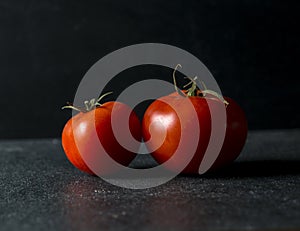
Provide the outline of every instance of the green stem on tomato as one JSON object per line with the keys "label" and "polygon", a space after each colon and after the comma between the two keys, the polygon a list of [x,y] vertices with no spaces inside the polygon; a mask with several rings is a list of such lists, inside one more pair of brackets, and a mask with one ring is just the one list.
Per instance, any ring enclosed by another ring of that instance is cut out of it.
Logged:
{"label": "green stem on tomato", "polygon": [[78,107],[76,107],[68,103],[68,105],[62,107],[62,109],[72,109],[81,112],[88,112],[94,109],[98,106],[102,106],[102,104],[100,102],[102,99],[108,95],[114,93],[112,92],[108,92],[100,96],[97,100],[94,98],[93,98],[89,100],[84,101],[85,109],[81,109]]}
{"label": "green stem on tomato", "polygon": [[185,77],[191,80],[190,81],[190,82],[184,86],[184,88],[190,85],[193,85],[188,89],[187,94],[188,97],[193,96],[197,95],[196,94],[196,91],[198,88],[196,83],[197,77],[196,75],[193,79],[189,77]]}
{"label": "green stem on tomato", "polygon": [[218,98],[227,106],[229,105],[228,101],[225,100],[221,95],[214,91],[210,90],[206,89],[208,90],[205,90],[201,91],[204,96],[207,94],[209,94],[213,95]]}
{"label": "green stem on tomato", "polygon": [[102,99],[108,95],[114,93],[112,91],[110,92],[108,92],[104,94],[98,98],[95,105],[97,105],[101,106],[103,105],[99,103]]}
{"label": "green stem on tomato", "polygon": [[196,75],[193,79],[189,77],[186,78],[190,79],[190,82],[184,86],[184,88],[190,85],[192,86],[188,89],[187,88],[187,93],[186,93],[188,97],[195,96],[197,96],[197,91],[200,90],[201,93],[204,98],[206,94],[210,94],[216,97],[222,101],[225,105],[226,106],[230,105],[229,104],[221,95],[214,91],[208,89],[203,81],[200,81],[204,89],[204,90],[198,89],[200,88],[197,85],[196,81],[198,77]]}
{"label": "green stem on tomato", "polygon": [[63,106],[62,109],[72,109],[77,111],[82,112],[82,110],[74,106],[69,104],[70,105]]}
{"label": "green stem on tomato", "polygon": [[175,90],[178,94],[178,87],[177,86],[175,74],[178,68],[178,67],[182,68],[181,64],[177,64],[174,69],[173,72],[173,82],[174,84]]}

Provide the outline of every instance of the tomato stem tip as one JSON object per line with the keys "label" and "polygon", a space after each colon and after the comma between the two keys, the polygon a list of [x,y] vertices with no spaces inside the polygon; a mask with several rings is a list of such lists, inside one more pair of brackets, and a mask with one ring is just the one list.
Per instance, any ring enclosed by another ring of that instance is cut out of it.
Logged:
{"label": "tomato stem tip", "polygon": [[175,90],[178,94],[178,89],[176,81],[176,78],[175,74],[178,69],[178,67],[182,68],[181,64],[177,64],[174,69],[173,72],[173,81],[175,89]]}

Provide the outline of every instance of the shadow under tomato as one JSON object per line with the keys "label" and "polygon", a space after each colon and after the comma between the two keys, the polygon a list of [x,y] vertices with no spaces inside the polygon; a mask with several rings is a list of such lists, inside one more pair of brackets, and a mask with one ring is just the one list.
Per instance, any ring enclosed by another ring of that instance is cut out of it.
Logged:
{"label": "shadow under tomato", "polygon": [[287,175],[291,175],[300,174],[300,160],[256,160],[258,161],[253,161],[235,162],[221,169],[211,172],[207,173],[201,176],[206,178],[215,177],[221,178],[224,177],[261,177],[272,176]]}

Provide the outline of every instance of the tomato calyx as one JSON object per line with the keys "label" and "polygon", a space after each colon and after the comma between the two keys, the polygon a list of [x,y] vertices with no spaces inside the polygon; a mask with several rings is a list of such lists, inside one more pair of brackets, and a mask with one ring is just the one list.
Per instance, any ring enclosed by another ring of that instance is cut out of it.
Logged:
{"label": "tomato calyx", "polygon": [[191,81],[182,87],[185,88],[189,86],[191,87],[187,89],[182,91],[178,90],[175,74],[178,68],[178,67],[182,68],[181,64],[177,64],[173,72],[173,81],[175,89],[175,91],[179,94],[183,96],[190,97],[198,97],[213,98],[217,98],[222,101],[225,104],[226,108],[229,104],[221,95],[214,91],[208,89],[204,82],[202,81],[200,81],[201,84],[203,88],[203,90],[198,87],[197,82],[198,78],[196,75],[194,78],[188,77],[184,77],[190,80]]}
{"label": "tomato calyx", "polygon": [[88,112],[93,110],[97,108],[97,107],[101,107],[103,104],[100,103],[101,100],[108,95],[114,93],[112,92],[108,92],[102,95],[97,99],[93,98],[89,100],[84,101],[85,108],[78,107],[68,102],[67,101],[67,105],[62,107],[62,109],[72,109],[81,112]]}

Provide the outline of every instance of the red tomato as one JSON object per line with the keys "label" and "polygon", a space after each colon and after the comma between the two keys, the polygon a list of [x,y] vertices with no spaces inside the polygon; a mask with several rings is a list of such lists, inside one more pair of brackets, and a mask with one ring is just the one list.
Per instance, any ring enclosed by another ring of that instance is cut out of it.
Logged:
{"label": "red tomato", "polygon": [[[83,155],[92,160],[97,158],[100,162],[104,154],[98,147],[99,141],[100,141],[107,154],[116,161],[124,166],[128,166],[130,162],[134,159],[139,147],[137,142],[135,145],[136,152],[127,151],[117,140],[113,132],[111,121],[113,109],[117,116],[117,122],[118,132],[127,142],[131,142],[131,136],[127,133],[125,134],[126,129],[124,128],[129,124],[129,128],[132,135],[136,140],[141,141],[141,129],[140,122],[136,114],[132,110],[131,108],[124,104],[119,102],[107,102],[93,110],[86,112],[81,112],[69,120],[64,127],[62,134],[62,145],[67,157],[72,164],[79,169],[90,174],[95,174],[86,164],[82,157]],[[111,173],[110,165],[109,167],[104,163],[100,163],[100,166],[96,166],[105,174]],[[127,120],[125,115],[129,115],[129,123]],[[92,132],[96,127],[96,137],[93,132]],[[79,151],[80,148],[81,154]]]}
{"label": "red tomato", "polygon": [[[213,114],[224,108],[224,102],[216,97],[193,96],[187,97],[176,92],[170,95],[165,96],[154,101],[147,109],[144,115],[142,126],[143,137],[146,142],[147,147],[156,161],[161,164],[168,160],[174,153],[179,144],[181,135],[188,135],[190,130],[194,129],[195,123],[199,123],[200,133],[196,151],[188,165],[184,169],[181,173],[192,174],[198,174],[199,167],[207,148],[211,133],[211,116],[207,101],[212,102]],[[224,142],[222,148],[218,157],[214,163],[211,169],[219,168],[231,162],[238,157],[245,143],[247,135],[247,123],[245,115],[242,109],[232,99],[225,97],[225,100],[229,103],[226,108],[227,124]],[[180,168],[180,158],[173,162],[169,163],[166,167],[171,170],[178,171]],[[180,111],[184,116],[185,120],[180,125],[179,116],[175,113]],[[192,118],[193,112],[191,111],[195,109],[197,118]],[[194,108],[187,107],[188,101],[191,102]],[[186,142],[183,145],[187,147],[192,143]],[[186,153],[180,151],[182,158]],[[154,124],[154,128],[149,129],[151,124]],[[175,106],[169,106],[168,103]]]}

